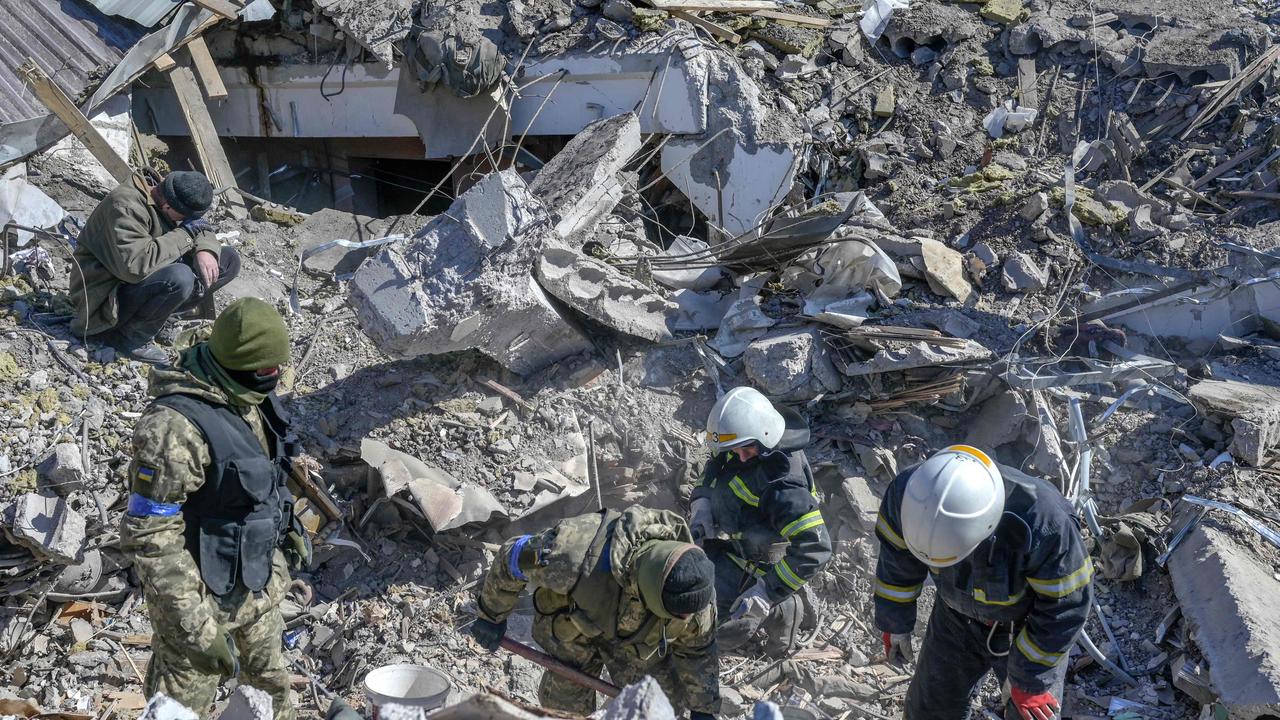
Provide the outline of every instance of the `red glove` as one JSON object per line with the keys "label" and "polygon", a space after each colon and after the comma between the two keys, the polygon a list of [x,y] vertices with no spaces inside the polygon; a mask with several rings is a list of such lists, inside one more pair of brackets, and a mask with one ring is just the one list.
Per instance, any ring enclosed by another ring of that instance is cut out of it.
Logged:
{"label": "red glove", "polygon": [[882,633],[882,637],[885,650],[886,658],[890,653],[892,646],[891,633],[886,631]]}
{"label": "red glove", "polygon": [[1010,688],[1011,701],[1024,720],[1054,720],[1060,709],[1059,702],[1051,692],[1045,691],[1033,694],[1015,687]]}

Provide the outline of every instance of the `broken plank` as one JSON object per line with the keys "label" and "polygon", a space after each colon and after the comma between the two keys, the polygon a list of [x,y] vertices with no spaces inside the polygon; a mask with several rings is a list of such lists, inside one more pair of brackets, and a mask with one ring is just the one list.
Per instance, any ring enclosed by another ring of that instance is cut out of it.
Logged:
{"label": "broken plank", "polygon": [[1218,165],[1195,181],[1191,187],[1198,190],[1206,184],[1251,158],[1257,154],[1262,150],[1261,146],[1251,146],[1236,155],[1230,159]]}
{"label": "broken plank", "polygon": [[228,0],[191,0],[197,5],[213,12],[227,19],[236,19],[241,8]]}
{"label": "broken plank", "polygon": [[134,173],[125,159],[120,157],[100,133],[74,104],[71,100],[31,58],[18,69],[19,74],[44,105],[62,121],[118,183],[125,184],[132,180]]}
{"label": "broken plank", "polygon": [[735,44],[741,42],[741,36],[727,28],[683,10],[669,9],[670,15],[683,20],[721,39]]}
{"label": "broken plank", "polygon": [[826,28],[834,23],[831,19],[774,10],[761,10],[753,13],[752,16],[769,19],[788,24],[817,28]]}
{"label": "broken plank", "polygon": [[220,100],[228,98],[228,92],[220,75],[206,43],[202,37],[198,37],[186,46],[189,53],[197,75],[205,91],[206,96],[211,100]]}
{"label": "broken plank", "polygon": [[532,410],[532,408],[521,395],[493,379],[485,379],[482,384],[509,399],[526,410]]}
{"label": "broken plank", "polygon": [[653,8],[669,11],[700,12],[724,12],[731,13],[738,12],[749,13],[761,10],[778,10],[781,6],[774,0],[642,0]]}
{"label": "broken plank", "polygon": [[162,72],[166,72],[172,69],[177,63],[169,53],[162,53],[155,61],[153,65],[156,69]]}
{"label": "broken plank", "polygon": [[1036,62],[1034,57],[1021,57],[1018,62],[1019,104],[1029,108],[1039,108],[1039,101],[1037,82],[1038,78],[1036,68]]}
{"label": "broken plank", "polygon": [[224,197],[234,215],[238,220],[247,217],[244,199],[236,187],[236,180],[192,70],[188,67],[178,65],[168,74],[171,80],[203,169],[216,191],[227,187]]}

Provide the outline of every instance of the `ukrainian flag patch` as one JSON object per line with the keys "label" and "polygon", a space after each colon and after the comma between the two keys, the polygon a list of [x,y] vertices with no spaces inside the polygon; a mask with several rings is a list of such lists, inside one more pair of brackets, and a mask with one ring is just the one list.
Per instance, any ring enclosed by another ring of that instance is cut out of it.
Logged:
{"label": "ukrainian flag patch", "polygon": [[145,466],[139,466],[135,478],[139,482],[151,483],[155,478],[157,474],[157,469]]}

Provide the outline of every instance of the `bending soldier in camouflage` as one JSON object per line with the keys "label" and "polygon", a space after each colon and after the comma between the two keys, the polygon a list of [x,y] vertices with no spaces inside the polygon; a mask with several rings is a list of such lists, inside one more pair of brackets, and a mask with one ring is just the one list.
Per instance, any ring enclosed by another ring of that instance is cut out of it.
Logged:
{"label": "bending soldier in camouflage", "polygon": [[[658,681],[678,713],[689,708],[692,720],[711,720],[719,710],[719,660],[714,638],[713,567],[703,552],[692,544],[688,527],[677,514],[635,506],[619,513],[610,511],[569,518],[542,533],[511,538],[499,549],[478,596],[479,615],[471,632],[482,647],[495,652],[505,632],[507,619],[521,590],[531,585],[535,612],[533,637],[550,655],[587,673],[598,675],[606,667],[614,683],[627,685],[649,675]],[[545,671],[540,684],[539,700],[543,706],[586,715],[595,709],[595,693]]]}
{"label": "bending soldier in camouflage", "polygon": [[210,339],[185,351],[174,369],[153,368],[150,387],[155,399],[134,428],[131,491],[122,530],[122,550],[132,558],[153,624],[153,654],[144,686],[148,697],[160,691],[207,717],[221,678],[233,676],[272,695],[276,720],[291,720],[295,716],[281,644],[284,624],[278,607],[290,583],[288,563],[297,566],[309,561],[310,549],[299,525],[293,521],[292,499],[285,483],[294,449],[286,418],[272,391],[289,353],[288,333],[278,312],[258,299],[243,299],[232,303],[215,321]]}

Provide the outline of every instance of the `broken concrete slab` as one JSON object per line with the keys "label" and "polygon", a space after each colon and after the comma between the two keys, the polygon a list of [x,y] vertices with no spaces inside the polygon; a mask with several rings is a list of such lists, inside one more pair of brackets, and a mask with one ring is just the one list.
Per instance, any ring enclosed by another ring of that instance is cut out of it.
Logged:
{"label": "broken concrete slab", "polygon": [[1026,400],[1018,393],[1013,391],[1005,391],[987,400],[983,405],[975,421],[969,425],[969,429],[965,439],[966,444],[989,451],[1015,441],[1020,437],[1025,421],[1028,417]]}
{"label": "broken concrete slab", "polygon": [[743,354],[743,366],[747,376],[763,393],[780,402],[792,402],[809,400],[821,393],[838,391],[843,385],[828,356],[819,330],[812,327],[798,330],[790,330],[773,333],[753,342]]}
{"label": "broken concrete slab", "polygon": [[1172,553],[1167,565],[1184,618],[1188,622],[1197,645],[1203,653],[1215,688],[1233,718],[1254,718],[1280,714],[1280,614],[1275,613],[1275,598],[1280,592],[1280,585],[1269,564],[1234,539],[1229,532],[1207,521],[1197,526]]}
{"label": "broken concrete slab", "polygon": [[1004,262],[1001,275],[1002,283],[1006,290],[1013,292],[1030,292],[1044,289],[1047,285],[1049,279],[1047,270],[1039,266],[1026,254],[1019,252],[1014,252]]}
{"label": "broken concrete slab", "polygon": [[1142,57],[1144,69],[1147,76],[1152,78],[1161,77],[1171,74],[1178,76],[1182,82],[1190,84],[1205,82],[1209,80],[1229,80],[1241,71],[1242,48],[1231,41],[1232,34],[1239,36],[1240,31],[1227,27],[1207,29],[1195,27],[1162,27],[1148,43]]}
{"label": "broken concrete slab", "polygon": [[[299,238],[298,250],[300,254],[310,249],[337,239],[343,239],[353,242],[362,242],[382,237],[389,225],[382,220],[332,209],[324,208],[309,215],[302,223],[298,224],[292,234]],[[343,275],[354,272],[363,260],[375,253],[378,248],[352,249],[336,246],[308,256],[302,265],[305,269],[316,272]]]}
{"label": "broken concrete slab", "polygon": [[39,557],[48,558],[62,564],[73,564],[81,559],[86,541],[86,522],[84,517],[71,508],[64,498],[46,494],[28,493],[19,496],[5,508],[0,523],[10,540],[29,549]]}
{"label": "broken concrete slab", "polygon": [[925,278],[931,290],[937,294],[954,298],[962,303],[968,302],[975,292],[965,275],[964,258],[962,254],[933,239],[923,238],[920,243]]}
{"label": "broken concrete slab", "polygon": [[673,707],[658,683],[652,676],[646,676],[638,682],[627,686],[614,698],[609,701],[604,708],[602,720],[675,720],[676,716]]}
{"label": "broken concrete slab", "polygon": [[49,490],[64,497],[70,493],[84,488],[85,472],[81,448],[76,443],[58,443],[37,467],[37,477],[40,488]]}
{"label": "broken concrete slab", "polygon": [[599,322],[620,332],[657,342],[672,339],[669,325],[679,310],[678,306],[639,282],[604,263],[572,250],[552,247],[545,249],[536,267],[538,280],[546,291],[569,306]]}
{"label": "broken concrete slab", "polygon": [[1264,465],[1280,442],[1280,388],[1228,380],[1204,380],[1190,387],[1188,394],[1192,401],[1210,414],[1230,418],[1234,433],[1229,449],[1232,455],[1255,467]]}
{"label": "broken concrete slab", "polygon": [[506,170],[484,177],[403,245],[389,246],[363,264],[353,277],[348,291],[362,329],[382,351],[399,358],[476,348],[515,373],[526,374],[592,347],[587,337],[558,313],[531,273],[548,241],[555,241],[546,209],[514,170]]}
{"label": "broken concrete slab", "polygon": [[623,197],[624,189],[618,173],[641,146],[640,125],[637,115],[629,112],[590,124],[577,135],[541,169],[529,186],[530,192],[544,203],[553,220],[557,234],[573,247],[579,247],[603,217],[610,213]]}
{"label": "broken concrete slab", "polygon": [[845,477],[842,483],[842,491],[854,515],[853,519],[865,534],[869,536],[874,533],[879,511],[880,498],[871,488],[867,478],[860,476]]}
{"label": "broken concrete slab", "polygon": [[273,720],[273,702],[271,696],[264,691],[241,683],[229,699],[218,720]]}

